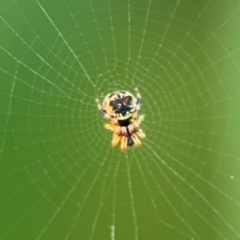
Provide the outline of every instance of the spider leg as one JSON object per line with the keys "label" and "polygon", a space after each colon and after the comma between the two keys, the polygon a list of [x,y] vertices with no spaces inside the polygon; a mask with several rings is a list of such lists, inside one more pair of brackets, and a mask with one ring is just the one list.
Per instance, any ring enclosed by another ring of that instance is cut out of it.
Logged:
{"label": "spider leg", "polygon": [[120,148],[121,146],[121,151],[126,151],[128,147],[128,143],[127,140],[128,140],[126,136],[121,136],[121,143]]}
{"label": "spider leg", "polygon": [[96,98],[95,101],[99,110],[103,109],[102,108],[102,106],[98,98]]}
{"label": "spider leg", "polygon": [[141,146],[141,142],[138,136],[136,136],[138,135],[134,133],[132,136],[132,138],[134,142],[134,146],[136,147]]}
{"label": "spider leg", "polygon": [[147,137],[146,136],[144,132],[143,133],[142,129],[140,129],[136,132],[136,136],[137,135],[139,139],[143,139]]}
{"label": "spider leg", "polygon": [[118,145],[121,139],[121,136],[118,135],[114,133],[113,135],[112,142],[112,147],[114,147]]}
{"label": "spider leg", "polygon": [[140,127],[141,122],[144,120],[144,115],[141,115],[133,121],[132,122],[128,127],[130,133],[132,133],[138,131],[138,130]]}
{"label": "spider leg", "polygon": [[103,126],[108,130],[113,131],[111,132],[115,132],[116,126],[115,126],[111,124],[108,123]]}
{"label": "spider leg", "polygon": [[137,87],[135,87],[135,91],[137,96],[137,98],[141,100],[141,96],[139,91]]}
{"label": "spider leg", "polygon": [[105,117],[106,111],[103,109],[101,104],[98,98],[95,100],[95,101],[99,110],[101,114]]}
{"label": "spider leg", "polygon": [[139,126],[141,123],[144,119],[144,115],[140,115],[136,121],[138,124]]}
{"label": "spider leg", "polygon": [[135,90],[137,98],[136,109],[135,110],[134,117],[137,117],[137,115],[140,110],[142,99],[139,91],[137,87],[136,86]]}

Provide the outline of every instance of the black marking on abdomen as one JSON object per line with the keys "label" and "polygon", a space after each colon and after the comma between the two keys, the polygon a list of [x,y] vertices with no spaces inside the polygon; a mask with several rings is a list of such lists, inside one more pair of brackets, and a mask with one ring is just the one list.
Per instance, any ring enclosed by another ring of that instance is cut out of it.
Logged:
{"label": "black marking on abdomen", "polygon": [[121,126],[125,126],[126,127],[131,123],[130,120],[132,118],[127,118],[129,119],[122,120],[118,120],[118,124]]}
{"label": "black marking on abdomen", "polygon": [[134,142],[131,136],[132,135],[128,135],[127,139],[128,137],[127,142],[127,146],[133,146],[134,144]]}

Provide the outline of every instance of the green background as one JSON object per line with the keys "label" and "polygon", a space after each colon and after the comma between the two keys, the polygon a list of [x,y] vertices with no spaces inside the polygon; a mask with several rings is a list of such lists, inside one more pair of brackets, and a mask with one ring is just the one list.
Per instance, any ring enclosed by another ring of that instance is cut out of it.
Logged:
{"label": "green background", "polygon": [[[0,178],[0,239],[112,239],[144,239],[240,239],[240,126],[240,3],[236,1],[198,1],[186,0],[156,1],[130,0],[126,1],[98,0],[87,1],[73,0],[66,1],[32,0],[8,1],[0,3]],[[147,136],[142,142],[142,147],[121,153],[119,148],[110,148],[112,134],[104,129],[104,120],[98,111],[95,102],[96,97],[103,98],[107,93],[121,89],[133,92],[136,85],[140,89],[143,101],[141,111],[145,116],[142,127]]]}

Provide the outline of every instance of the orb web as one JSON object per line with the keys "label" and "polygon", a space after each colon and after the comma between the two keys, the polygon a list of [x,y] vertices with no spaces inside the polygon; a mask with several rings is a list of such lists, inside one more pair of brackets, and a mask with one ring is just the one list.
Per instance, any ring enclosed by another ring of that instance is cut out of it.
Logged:
{"label": "orb web", "polygon": [[[0,4],[1,33],[0,46],[1,63],[0,68],[1,89],[0,114],[0,166],[1,196],[0,205],[1,213],[0,236],[4,239],[69,239],[240,239],[240,223],[238,217],[240,213],[239,176],[240,159],[239,144],[239,86],[240,65],[239,42],[240,4],[234,1],[217,3],[211,0],[199,2],[176,0],[161,2],[155,0],[143,1],[121,1],[99,0],[81,1],[73,0],[54,3],[45,0],[33,1],[10,1]],[[96,97],[103,99],[106,94],[118,90],[134,91],[135,86],[139,88],[143,102],[140,113],[146,116],[141,126],[147,136],[140,148],[133,148],[122,154],[119,148],[111,148],[112,133],[104,129],[105,121],[99,113],[95,101]]]}

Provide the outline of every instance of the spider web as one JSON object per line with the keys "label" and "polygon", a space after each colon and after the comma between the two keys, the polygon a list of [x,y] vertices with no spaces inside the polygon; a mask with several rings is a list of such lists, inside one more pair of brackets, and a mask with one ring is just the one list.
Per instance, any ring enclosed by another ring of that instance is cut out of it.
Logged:
{"label": "spider web", "polygon": [[[0,77],[0,124],[0,181],[1,185],[0,208],[0,239],[199,239],[240,239],[240,150],[239,146],[240,96],[240,48],[239,43],[240,5],[239,1],[182,1],[133,0],[113,1],[109,0],[67,1],[27,0],[1,2]],[[137,85],[144,101],[141,110],[145,117],[142,127],[147,136],[142,147],[121,153],[119,148],[110,148],[112,134],[104,129],[104,120],[98,111],[95,102],[96,97],[102,98],[108,93],[121,89],[133,92]]]}

